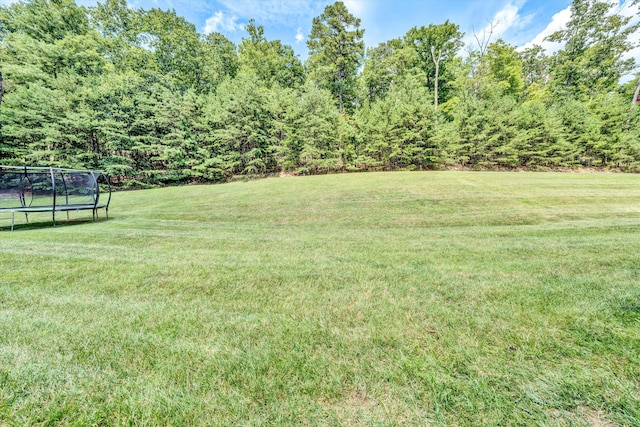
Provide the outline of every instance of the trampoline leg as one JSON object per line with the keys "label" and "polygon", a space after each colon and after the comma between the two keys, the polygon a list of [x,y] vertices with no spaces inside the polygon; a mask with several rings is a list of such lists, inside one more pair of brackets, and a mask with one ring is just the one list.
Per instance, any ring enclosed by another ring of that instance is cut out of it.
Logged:
{"label": "trampoline leg", "polygon": [[28,217],[28,213],[25,212],[25,218],[27,223],[29,223]]}
{"label": "trampoline leg", "polygon": [[55,211],[56,210],[52,211],[53,225],[54,229],[56,226],[55,215]]}
{"label": "trampoline leg", "polygon": [[67,217],[67,221],[69,221],[70,217],[69,219],[69,211],[66,212]]}
{"label": "trampoline leg", "polygon": [[106,216],[107,221],[108,219],[108,207],[106,207],[105,210]]}
{"label": "trampoline leg", "polygon": [[11,227],[11,231],[15,230],[14,229],[14,220],[15,212],[12,212],[12,218]]}

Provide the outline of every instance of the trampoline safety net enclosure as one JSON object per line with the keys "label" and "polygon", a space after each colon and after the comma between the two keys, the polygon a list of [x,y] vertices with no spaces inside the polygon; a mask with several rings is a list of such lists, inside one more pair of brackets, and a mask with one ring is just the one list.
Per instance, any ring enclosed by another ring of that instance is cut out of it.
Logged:
{"label": "trampoline safety net enclosure", "polygon": [[11,215],[11,231],[14,227],[16,213],[24,213],[27,224],[29,214],[37,212],[50,212],[52,216],[53,226],[56,226],[56,212],[67,212],[67,218],[70,211],[91,210],[94,222],[98,216],[98,209],[104,209],[108,220],[108,212],[111,195],[111,189],[109,181],[105,175],[98,171],[45,167],[28,167],[0,166],[0,214],[7,213]]}

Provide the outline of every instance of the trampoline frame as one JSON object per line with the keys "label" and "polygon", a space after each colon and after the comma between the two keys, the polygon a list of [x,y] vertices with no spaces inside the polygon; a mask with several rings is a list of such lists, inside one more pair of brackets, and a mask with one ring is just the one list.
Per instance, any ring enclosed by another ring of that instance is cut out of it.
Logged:
{"label": "trampoline frame", "polygon": [[[0,166],[0,177],[7,173],[20,176],[20,188],[7,188],[18,194],[19,205],[7,207],[0,207],[0,213],[11,213],[11,232],[15,227],[15,213],[25,213],[26,223],[29,223],[28,213],[43,212],[52,212],[53,227],[56,227],[56,212],[66,212],[69,221],[69,211],[91,210],[94,223],[98,215],[98,209],[104,209],[107,221],[111,195],[111,188],[109,180],[102,172],[89,170],[50,167],[16,166]],[[51,184],[51,204],[31,206],[33,199],[26,201],[24,180],[31,182],[28,175],[38,175],[47,176]],[[69,190],[65,177],[73,176],[73,174],[90,176],[91,180],[86,187],[93,202],[81,204],[75,203],[69,203]],[[107,185],[108,195],[106,203],[100,203],[100,181]],[[57,177],[62,184],[62,189],[56,185]],[[59,196],[64,196],[61,204]]]}

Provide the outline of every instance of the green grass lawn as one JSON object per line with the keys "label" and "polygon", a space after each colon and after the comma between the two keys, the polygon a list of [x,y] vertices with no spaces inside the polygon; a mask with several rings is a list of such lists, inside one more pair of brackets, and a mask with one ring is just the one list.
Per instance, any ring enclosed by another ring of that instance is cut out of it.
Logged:
{"label": "green grass lawn", "polygon": [[109,221],[90,222],[90,212],[71,213],[72,220],[52,229],[49,214],[29,216],[33,223],[9,233],[10,217],[0,219],[0,425],[493,425],[640,426],[640,176],[615,174],[415,172],[316,176],[114,193]]}

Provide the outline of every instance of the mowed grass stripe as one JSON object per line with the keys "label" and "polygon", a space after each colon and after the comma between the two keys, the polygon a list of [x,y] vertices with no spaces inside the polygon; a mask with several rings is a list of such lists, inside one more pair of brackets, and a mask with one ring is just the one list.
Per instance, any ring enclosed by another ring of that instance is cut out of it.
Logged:
{"label": "mowed grass stripe", "polygon": [[640,424],[640,257],[640,176],[607,174],[415,172],[318,176],[114,193],[110,221],[65,223],[54,229],[45,224],[0,233],[0,419],[9,424],[282,425],[541,425]]}

